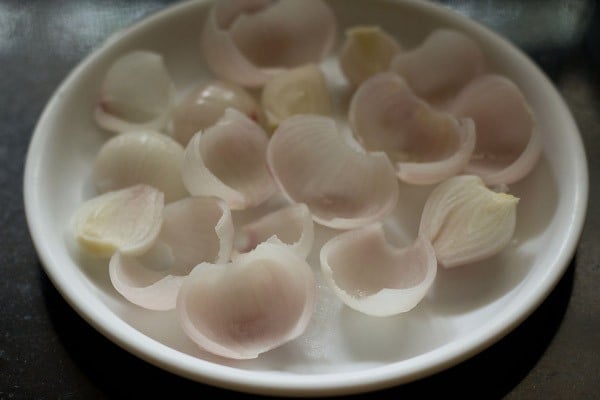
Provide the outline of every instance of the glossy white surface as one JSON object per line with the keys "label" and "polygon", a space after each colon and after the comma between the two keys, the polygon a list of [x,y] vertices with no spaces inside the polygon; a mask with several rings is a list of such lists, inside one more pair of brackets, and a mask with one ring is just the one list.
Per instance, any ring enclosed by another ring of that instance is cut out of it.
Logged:
{"label": "glossy white surface", "polygon": [[[435,27],[444,26],[463,30],[479,42],[495,71],[508,76],[520,86],[538,118],[544,141],[544,156],[530,176],[510,188],[520,199],[515,239],[504,252],[490,260],[451,270],[440,270],[430,294],[413,311],[396,317],[374,319],[343,306],[321,282],[317,311],[307,332],[295,341],[250,361],[224,360],[200,351],[178,328],[174,312],[154,312],[141,309],[126,302],[110,285],[107,263],[90,260],[74,252],[67,231],[69,218],[80,203],[94,194],[91,177],[92,161],[101,145],[110,137],[96,126],[92,117],[102,76],[112,61],[126,51],[143,48],[162,53],[180,94],[210,77],[201,60],[198,37],[210,3],[202,1],[184,3],[158,14],[113,37],[75,69],[52,97],[37,126],[28,153],[24,184],[27,217],[32,236],[46,272],[62,295],[88,322],[114,342],[143,359],[172,372],[204,383],[250,392],[272,394],[317,395],[351,393],[390,386],[421,378],[456,364],[494,343],[528,316],[549,293],[567,268],[580,234],[586,207],[588,182],[586,164],[580,137],[569,111],[549,80],[518,50],[480,25],[432,4],[421,2],[338,0],[330,1],[338,18],[340,41],[345,27],[356,24],[378,24],[399,38],[405,47],[414,46]],[[399,243],[409,243],[416,234],[420,212],[429,188],[401,185],[400,206],[386,223]],[[337,107],[346,107],[348,99],[335,59],[328,59],[324,68],[335,94]],[[318,271],[318,248],[332,235],[332,230],[316,229],[316,248],[307,260]],[[247,218],[249,213],[234,215],[239,222]]]}

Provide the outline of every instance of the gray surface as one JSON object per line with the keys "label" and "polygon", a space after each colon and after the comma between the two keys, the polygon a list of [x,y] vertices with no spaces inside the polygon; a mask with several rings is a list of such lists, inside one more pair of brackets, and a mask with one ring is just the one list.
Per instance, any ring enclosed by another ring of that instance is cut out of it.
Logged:
{"label": "gray surface", "polygon": [[[147,364],[124,351],[92,329],[67,305],[43,272],[27,230],[22,200],[22,176],[27,146],[36,122],[46,102],[71,68],[113,31],[162,8],[171,1],[22,1],[0,0],[0,375],[0,399],[49,398],[112,398],[130,395],[155,397],[186,393],[202,396],[227,394],[228,392],[188,381]],[[542,2],[494,1],[454,1],[443,2],[504,33],[527,51],[552,79],[570,107],[583,136],[590,169],[590,205],[585,227],[575,256],[562,280],[541,307],[519,327],[495,345],[469,360],[440,374],[406,385],[362,396],[366,398],[412,398],[437,394],[467,398],[552,399],[600,399],[600,301],[597,294],[600,281],[600,260],[598,243],[599,217],[595,204],[600,200],[597,183],[600,173],[600,93],[599,58],[600,40],[598,12],[592,17],[592,2],[554,0]]]}

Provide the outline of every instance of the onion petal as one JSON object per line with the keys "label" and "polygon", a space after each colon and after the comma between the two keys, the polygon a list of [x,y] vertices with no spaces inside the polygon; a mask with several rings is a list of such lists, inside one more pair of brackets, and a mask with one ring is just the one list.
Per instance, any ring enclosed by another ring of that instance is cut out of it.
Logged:
{"label": "onion petal", "polygon": [[270,240],[275,240],[292,248],[296,254],[305,259],[311,251],[314,238],[314,230],[312,216],[307,206],[301,203],[282,208],[268,214],[241,227],[236,239],[236,247],[239,252],[247,252],[253,249],[260,243]]}
{"label": "onion petal", "polygon": [[434,280],[437,270],[437,263],[433,247],[426,237],[420,235],[413,244],[404,248],[395,248],[386,241],[381,223],[377,223],[346,232],[334,237],[322,246],[320,258],[322,272],[326,282],[336,295],[348,306],[358,311],[369,315],[382,317],[394,315],[412,310],[426,295]]}
{"label": "onion petal", "polygon": [[271,138],[267,152],[267,161],[274,178],[284,195],[293,203],[303,203],[307,205],[317,223],[337,229],[349,229],[364,225],[384,217],[395,207],[398,199],[398,185],[391,162],[384,153],[366,153],[350,146],[338,132],[335,121],[328,117],[313,115],[297,115],[283,121]]}
{"label": "onion petal", "polygon": [[351,101],[349,112],[349,119],[356,135],[361,142],[370,151],[385,151],[396,164],[397,174],[400,180],[414,184],[431,184],[440,182],[461,172],[469,161],[475,145],[476,137],[475,127],[472,121],[468,119],[458,120],[450,114],[434,110],[424,101],[415,96],[404,80],[393,73],[382,73],[373,76],[364,82],[355,93]]}
{"label": "onion petal", "polygon": [[510,242],[513,236],[516,224],[516,210],[519,199],[509,194],[495,192],[486,187],[483,181],[478,176],[468,175],[461,175],[447,180],[436,187],[427,198],[421,218],[419,232],[430,240],[434,247],[437,258],[440,265],[447,268],[458,266],[489,258],[503,250]]}
{"label": "onion petal", "polygon": [[141,183],[153,186],[164,193],[167,203],[189,196],[181,178],[184,153],[184,148],[168,136],[154,131],[132,131],[115,136],[104,143],[96,156],[93,173],[95,186],[101,192],[115,190]]}
{"label": "onion petal", "polygon": [[220,78],[246,86],[260,87],[275,74],[285,69],[313,62],[318,63],[329,53],[335,41],[336,23],[334,14],[327,4],[320,0],[290,0],[273,2],[268,0],[228,0],[215,3],[205,24],[201,42],[203,54],[210,69]]}
{"label": "onion petal", "polygon": [[161,55],[148,51],[137,50],[126,54],[120,57],[111,65],[104,78],[101,90],[101,97],[94,114],[97,123],[106,130],[117,133],[140,129],[163,130],[166,126],[170,118],[170,113],[174,103],[175,89]]}
{"label": "onion petal", "polygon": [[275,192],[276,188],[268,170],[265,159],[265,154],[269,138],[265,131],[256,123],[237,110],[229,108],[218,122],[206,131],[195,134],[186,147],[183,168],[183,182],[190,193],[199,196],[214,196],[224,199],[232,209],[243,209],[258,205],[263,202]]}
{"label": "onion petal", "polygon": [[155,310],[169,310],[175,308],[176,298],[184,279],[195,266],[203,262],[225,263],[229,260],[233,245],[233,224],[230,211],[226,204],[220,199],[208,197],[190,197],[166,205],[164,212],[164,220],[158,241],[149,251],[136,257],[118,253],[113,254],[109,266],[110,278],[116,290],[129,301],[144,308]]}
{"label": "onion petal", "polygon": [[148,250],[155,242],[159,234],[163,220],[162,215],[164,203],[164,197],[163,193],[148,185],[139,184],[119,190],[107,192],[84,202],[76,211],[72,217],[71,223],[73,231],[79,245],[91,254],[101,257],[110,257],[114,252],[119,251],[131,255],[141,254]]}
{"label": "onion petal", "polygon": [[461,32],[449,29],[436,29],[430,33],[422,44],[412,50],[400,53],[394,57],[390,66],[390,70],[402,76],[408,83],[416,95],[431,102],[440,102],[446,98],[451,97],[473,78],[482,73],[485,68],[485,58],[479,46],[472,38]]}
{"label": "onion petal", "polygon": [[451,103],[449,111],[460,118],[471,118],[475,124],[477,135],[477,142],[472,156],[464,172],[479,175],[488,185],[511,184],[523,178],[535,167],[542,153],[542,141],[533,112],[519,88],[507,78],[499,75],[489,74],[481,76],[469,83]]}
{"label": "onion petal", "polygon": [[287,246],[271,243],[262,243],[251,252],[239,255],[230,264],[222,265],[203,263],[196,267],[184,282],[177,300],[177,313],[184,332],[198,345],[208,351],[221,356],[236,359],[251,359],[294,339],[304,332],[314,310],[316,298],[316,285],[311,267]]}

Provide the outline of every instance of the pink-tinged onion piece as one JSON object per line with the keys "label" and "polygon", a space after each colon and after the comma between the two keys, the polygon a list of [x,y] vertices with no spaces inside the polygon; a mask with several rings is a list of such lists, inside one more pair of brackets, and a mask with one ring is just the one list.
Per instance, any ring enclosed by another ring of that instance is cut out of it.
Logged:
{"label": "pink-tinged onion piece", "polygon": [[293,203],[303,203],[307,205],[317,223],[337,229],[349,229],[364,225],[382,218],[394,208],[398,199],[398,184],[392,164],[384,153],[365,153],[349,145],[338,131],[335,121],[331,118],[313,115],[297,115],[289,118],[282,122],[271,138],[267,152],[267,162],[277,183],[285,196]]}
{"label": "pink-tinged onion piece", "polygon": [[432,32],[421,45],[410,51],[403,52],[395,56],[389,68],[403,77],[418,96],[431,101],[437,101],[455,93],[472,79],[483,72],[485,65],[485,58],[478,44],[472,39],[463,33],[448,29],[437,29]]}
{"label": "pink-tinged onion piece", "polygon": [[230,209],[223,200],[213,197],[196,197],[192,196],[167,205],[164,211],[164,220],[159,239],[162,243],[168,246],[174,258],[172,269],[174,273],[187,275],[195,266],[202,262],[224,263],[228,261],[232,253],[234,232],[233,223]]}
{"label": "pink-tinged onion piece", "polygon": [[272,243],[262,243],[253,251],[237,256],[230,264],[220,265],[205,263],[198,265],[185,280],[177,300],[177,313],[184,332],[198,345],[208,351],[221,356],[236,359],[250,359],[293,340],[304,332],[315,307],[316,293],[315,281],[311,267],[286,246]]}
{"label": "pink-tinged onion piece", "polygon": [[120,57],[111,65],[104,78],[101,89],[100,100],[95,112],[96,121],[102,128],[116,133],[144,129],[162,130],[168,123],[175,96],[175,89],[161,55],[148,51],[133,51]]}
{"label": "pink-tinged onion piece", "polygon": [[335,41],[336,25],[335,16],[327,4],[320,0],[289,0],[281,1],[259,0],[226,0],[217,2],[211,10],[202,33],[201,45],[204,56],[210,69],[220,78],[246,86],[262,86],[268,79],[281,70],[298,66],[308,63],[318,63],[329,53]]}
{"label": "pink-tinged onion piece", "polygon": [[466,173],[479,175],[489,185],[513,183],[525,177],[536,165],[542,153],[542,140],[532,111],[527,101],[517,86],[507,78],[499,75],[488,74],[478,77],[463,89],[450,105],[449,111],[460,118],[466,117],[474,120],[477,134],[477,143],[469,164],[465,168]]}
{"label": "pink-tinged onion piece", "polygon": [[326,282],[338,297],[348,306],[358,311],[369,315],[383,317],[410,311],[424,298],[432,284],[437,272],[437,262],[433,247],[427,238],[420,236],[409,247],[397,248],[387,243],[381,223],[376,223],[343,233],[331,239],[323,245],[320,256],[322,272]]}
{"label": "pink-tinged onion piece", "polygon": [[516,224],[516,210],[519,199],[509,194],[495,192],[485,186],[484,182],[478,176],[470,175],[461,175],[447,180],[436,187],[427,198],[421,218],[419,234],[428,238],[433,244],[438,261],[440,265],[447,268],[454,267],[482,260],[493,256],[505,248],[510,242],[513,236]]}
{"label": "pink-tinged onion piece", "polygon": [[76,239],[79,245],[90,254],[101,257],[110,257],[114,252],[119,251],[131,255],[141,254],[148,250],[155,242],[159,234],[163,220],[164,197],[162,192],[150,186],[141,184],[119,190],[107,192],[84,202],[72,216],[71,225]]}
{"label": "pink-tinged onion piece", "polygon": [[259,244],[268,240],[275,240],[289,246],[299,256],[305,259],[311,251],[314,238],[314,229],[312,216],[308,207],[304,204],[296,204],[277,210],[266,215],[243,226],[240,230],[236,239],[236,247],[239,252],[247,252],[253,249]]}
{"label": "pink-tinged onion piece", "polygon": [[234,229],[230,210],[222,200],[211,197],[190,197],[166,205],[164,212],[164,219],[158,240],[149,251],[137,257],[116,253],[111,259],[109,266],[110,278],[116,290],[131,302],[145,308],[155,310],[167,310],[175,308],[176,298],[184,279],[195,266],[203,262],[226,263],[232,253]]}
{"label": "pink-tinged onion piece", "polygon": [[475,147],[476,135],[473,122],[469,119],[458,120],[450,114],[434,110],[425,102],[417,97],[402,78],[392,73],[382,73],[373,76],[364,82],[355,93],[351,101],[349,112],[349,119],[356,135],[365,148],[372,151],[385,151],[395,163],[399,179],[412,184],[430,184],[437,183],[461,172],[467,164]]}
{"label": "pink-tinged onion piece", "polygon": [[109,264],[109,276],[114,288],[124,297],[130,302],[139,306],[150,310],[163,311],[174,309],[178,293],[183,283],[185,276],[170,275],[161,270],[156,271],[148,267],[137,257],[123,255],[122,253],[118,252],[111,257]]}
{"label": "pink-tinged onion piece", "polygon": [[237,110],[229,108],[218,122],[206,131],[195,134],[186,147],[183,168],[183,182],[190,193],[199,196],[214,196],[224,199],[232,209],[243,209],[255,206],[263,202],[275,192],[276,188],[268,170],[265,159],[265,154],[269,139],[267,134],[259,125]]}
{"label": "pink-tinged onion piece", "polygon": [[177,106],[174,111],[173,122],[174,127],[173,136],[178,142],[185,146],[196,132],[205,130],[215,124],[223,115],[227,108],[234,108],[245,114],[251,119],[258,122],[263,120],[262,111],[256,100],[244,89],[240,86],[229,82],[214,80],[197,88],[188,94]]}
{"label": "pink-tinged onion piece", "polygon": [[164,193],[166,203],[177,200],[188,195],[181,176],[184,153],[184,148],[170,137],[155,131],[133,131],[114,136],[103,145],[96,156],[93,173],[95,186],[101,192],[111,191],[141,183],[153,186]]}
{"label": "pink-tinged onion piece", "polygon": [[346,31],[346,39],[340,51],[339,60],[340,67],[344,75],[350,84],[357,87],[368,78],[378,73],[387,71],[394,56],[401,52],[402,49],[399,43],[389,34],[379,27],[366,25],[367,26],[357,26],[350,28]]}

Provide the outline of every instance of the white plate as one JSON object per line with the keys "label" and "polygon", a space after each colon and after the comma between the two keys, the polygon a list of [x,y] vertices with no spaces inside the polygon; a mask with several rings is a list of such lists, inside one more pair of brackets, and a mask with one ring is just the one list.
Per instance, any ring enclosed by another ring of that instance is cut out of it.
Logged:
{"label": "white plate", "polygon": [[[580,136],[567,107],[550,82],[527,57],[502,38],[474,22],[438,6],[423,2],[362,1],[330,1],[340,21],[340,41],[344,27],[354,24],[377,24],[396,35],[407,48],[419,42],[434,28],[442,26],[463,30],[480,43],[495,70],[512,78],[519,85],[534,109],[544,136],[544,157],[530,176],[510,189],[521,198],[515,240],[507,250],[487,262],[440,273],[430,294],[414,311],[392,318],[369,318],[342,306],[323,286],[315,322],[302,338],[250,361],[228,361],[204,354],[178,330],[174,314],[146,311],[126,303],[111,287],[106,266],[76,257],[66,244],[65,229],[72,212],[94,193],[90,181],[92,160],[107,136],[95,126],[92,117],[100,81],[109,64],[119,55],[130,50],[144,48],[162,53],[180,91],[209,77],[198,49],[198,36],[210,3],[204,1],[183,3],[162,12],[111,38],[72,72],[50,100],[36,128],[28,153],[24,182],[26,211],[31,234],[48,276],[70,305],[102,334],[135,355],[166,370],[208,384],[254,393],[313,395],[353,393],[405,383],[443,370],[486,348],[514,328],[540,304],[562,276],[574,252],[586,210],[588,182],[586,164]],[[416,232],[420,208],[427,189],[403,188],[402,202],[409,205],[393,215],[393,224],[408,238]],[[334,60],[328,60],[326,70],[332,79],[338,73]]]}

